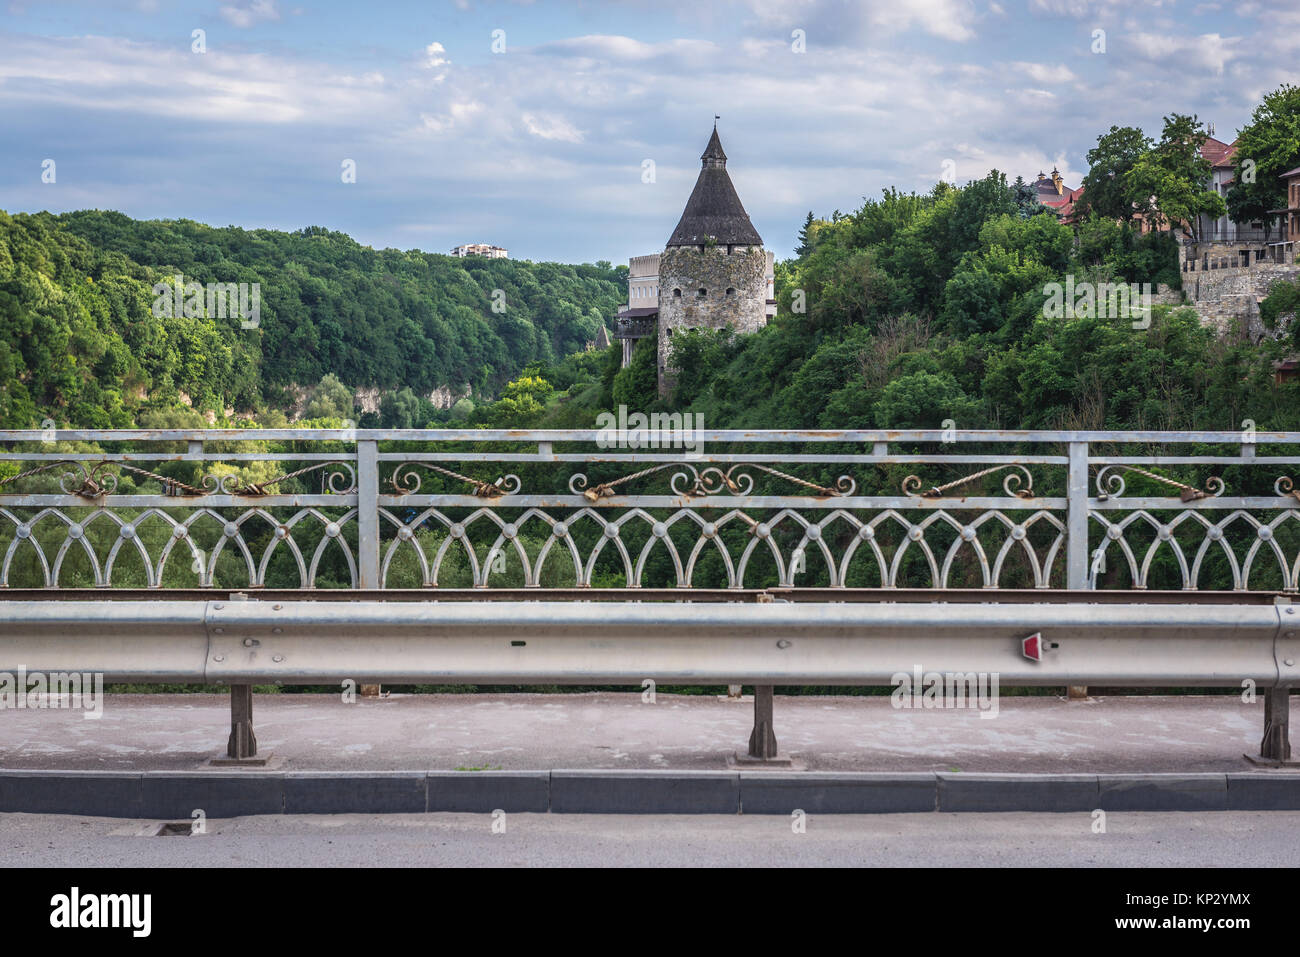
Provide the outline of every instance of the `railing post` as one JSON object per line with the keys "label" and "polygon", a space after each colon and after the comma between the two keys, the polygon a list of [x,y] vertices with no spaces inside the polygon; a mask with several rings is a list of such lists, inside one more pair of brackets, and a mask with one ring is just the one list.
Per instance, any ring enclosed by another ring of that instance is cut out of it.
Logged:
{"label": "railing post", "polygon": [[228,758],[237,761],[244,761],[257,757],[257,743],[253,729],[253,686],[248,684],[232,684],[230,688],[231,712],[231,732],[228,740],[227,751]]}
{"label": "railing post", "polygon": [[777,742],[773,728],[774,685],[756,685],[754,697],[754,725],[749,743],[748,753],[751,758],[762,760],[770,760],[777,757]]}
{"label": "railing post", "polygon": [[[379,477],[376,440],[358,439],[357,447],[358,589],[380,589],[380,561],[378,499],[379,489]],[[364,684],[359,688],[363,697],[380,697],[381,686]]]}
{"label": "railing post", "polygon": [[360,438],[357,442],[357,516],[358,538],[358,578],[357,587],[361,589],[380,589],[379,560],[379,518],[378,511],[379,477],[376,440]]}
{"label": "railing post", "polygon": [[[1067,496],[1067,534],[1066,538],[1067,588],[1071,590],[1087,590],[1089,583],[1088,522],[1088,446],[1087,442],[1071,441],[1068,447]],[[1067,687],[1067,699],[1072,700],[1087,700],[1087,686],[1072,685]]]}
{"label": "railing post", "polygon": [[1291,757],[1291,748],[1289,740],[1289,701],[1290,687],[1275,687],[1264,690],[1264,732],[1260,748],[1260,756],[1264,761],[1281,763],[1288,762]]}

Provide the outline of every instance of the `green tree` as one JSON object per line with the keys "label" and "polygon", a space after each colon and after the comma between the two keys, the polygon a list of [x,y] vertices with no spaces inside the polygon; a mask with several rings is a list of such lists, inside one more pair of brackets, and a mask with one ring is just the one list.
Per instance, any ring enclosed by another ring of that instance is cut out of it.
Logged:
{"label": "green tree", "polygon": [[799,232],[799,243],[795,251],[797,257],[804,258],[811,253],[816,244],[817,222],[814,218],[812,211],[809,211],[805,221]]}
{"label": "green tree", "polygon": [[524,375],[506,385],[499,401],[493,405],[491,413],[495,424],[499,427],[525,428],[533,424],[543,413],[554,392],[552,385],[540,376]]}
{"label": "green tree", "polygon": [[1271,287],[1268,295],[1260,304],[1260,317],[1265,327],[1271,330],[1278,328],[1280,319],[1288,315],[1290,319],[1289,337],[1293,342],[1300,341],[1300,324],[1295,321],[1297,308],[1300,308],[1300,282],[1279,281]]}
{"label": "green tree", "polygon": [[353,392],[332,373],[327,373],[313,390],[304,407],[303,417],[307,419],[320,419],[325,418],[346,419],[353,418],[354,402]]}
{"label": "green tree", "polygon": [[1009,188],[1011,193],[1012,201],[1016,207],[1021,218],[1029,218],[1051,210],[1041,204],[1037,197],[1037,191],[1035,185],[1027,182],[1019,174]]}
{"label": "green tree", "polygon": [[634,411],[645,411],[657,401],[657,341],[653,336],[638,341],[628,366],[620,370],[614,377],[611,390],[612,406],[623,405]]}
{"label": "green tree", "polygon": [[396,392],[386,393],[382,396],[379,407],[380,422],[382,428],[408,429],[423,425],[426,420],[425,410],[421,399],[408,386]]}
{"label": "green tree", "polygon": [[1108,132],[1099,136],[1095,147],[1086,156],[1089,169],[1081,184],[1083,192],[1080,200],[1075,202],[1079,218],[1084,218],[1091,212],[1103,218],[1131,222],[1135,212],[1127,179],[1128,172],[1150,152],[1154,144],[1139,128],[1112,126]]}
{"label": "green tree", "polygon": [[1199,217],[1205,215],[1213,219],[1225,215],[1226,207],[1222,198],[1210,187],[1212,166],[1200,153],[1208,134],[1196,116],[1173,114],[1166,117],[1160,142],[1123,175],[1130,198],[1151,224],[1183,228],[1195,241],[1200,238]]}
{"label": "green tree", "polygon": [[1239,133],[1233,158],[1234,183],[1227,197],[1227,208],[1230,216],[1237,222],[1263,221],[1267,237],[1274,222],[1267,211],[1285,206],[1285,185],[1279,177],[1300,165],[1300,87],[1285,84],[1268,94],[1252,113],[1251,121]]}
{"label": "green tree", "polygon": [[967,427],[982,420],[979,402],[968,397],[952,375],[946,372],[936,374],[924,371],[918,371],[893,380],[884,389],[873,410],[877,427],[892,429],[942,429],[944,420],[951,419],[962,427]]}

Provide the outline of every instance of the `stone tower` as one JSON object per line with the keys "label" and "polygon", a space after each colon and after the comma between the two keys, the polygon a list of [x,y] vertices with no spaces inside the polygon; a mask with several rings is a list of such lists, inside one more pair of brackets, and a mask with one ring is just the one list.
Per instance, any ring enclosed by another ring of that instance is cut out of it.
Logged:
{"label": "stone tower", "polygon": [[660,394],[665,396],[672,387],[671,351],[673,335],[684,330],[729,328],[742,333],[759,330],[767,321],[767,255],[726,170],[727,157],[722,148],[716,126],[702,156],[702,168],[688,203],[660,258],[658,272],[658,381]]}

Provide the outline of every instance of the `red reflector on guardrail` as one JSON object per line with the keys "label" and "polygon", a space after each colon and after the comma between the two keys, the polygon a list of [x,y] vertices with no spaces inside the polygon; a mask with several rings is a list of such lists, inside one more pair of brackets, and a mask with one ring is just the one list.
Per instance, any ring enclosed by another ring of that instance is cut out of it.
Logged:
{"label": "red reflector on guardrail", "polygon": [[1037,661],[1041,661],[1045,652],[1059,648],[1059,643],[1044,639],[1040,633],[1035,633],[1022,640],[1022,652],[1025,658]]}

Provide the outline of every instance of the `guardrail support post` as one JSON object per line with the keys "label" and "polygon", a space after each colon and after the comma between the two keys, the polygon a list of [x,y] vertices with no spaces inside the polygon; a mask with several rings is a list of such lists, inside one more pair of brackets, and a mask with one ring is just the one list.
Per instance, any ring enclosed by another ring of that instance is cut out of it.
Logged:
{"label": "guardrail support post", "polygon": [[253,686],[246,684],[231,684],[231,732],[228,740],[227,755],[232,760],[245,760],[255,757],[257,753],[257,744],[252,725],[253,709]]}
{"label": "guardrail support post", "polygon": [[1260,758],[1272,762],[1287,762],[1291,757],[1291,749],[1289,739],[1289,696],[1290,690],[1287,686],[1264,689],[1264,732],[1260,747]]}
{"label": "guardrail support post", "polygon": [[756,685],[755,689],[754,702],[754,726],[750,737],[748,753],[751,758],[767,760],[776,758],[778,753],[777,742],[773,728],[773,711],[774,687],[770,685]]}

